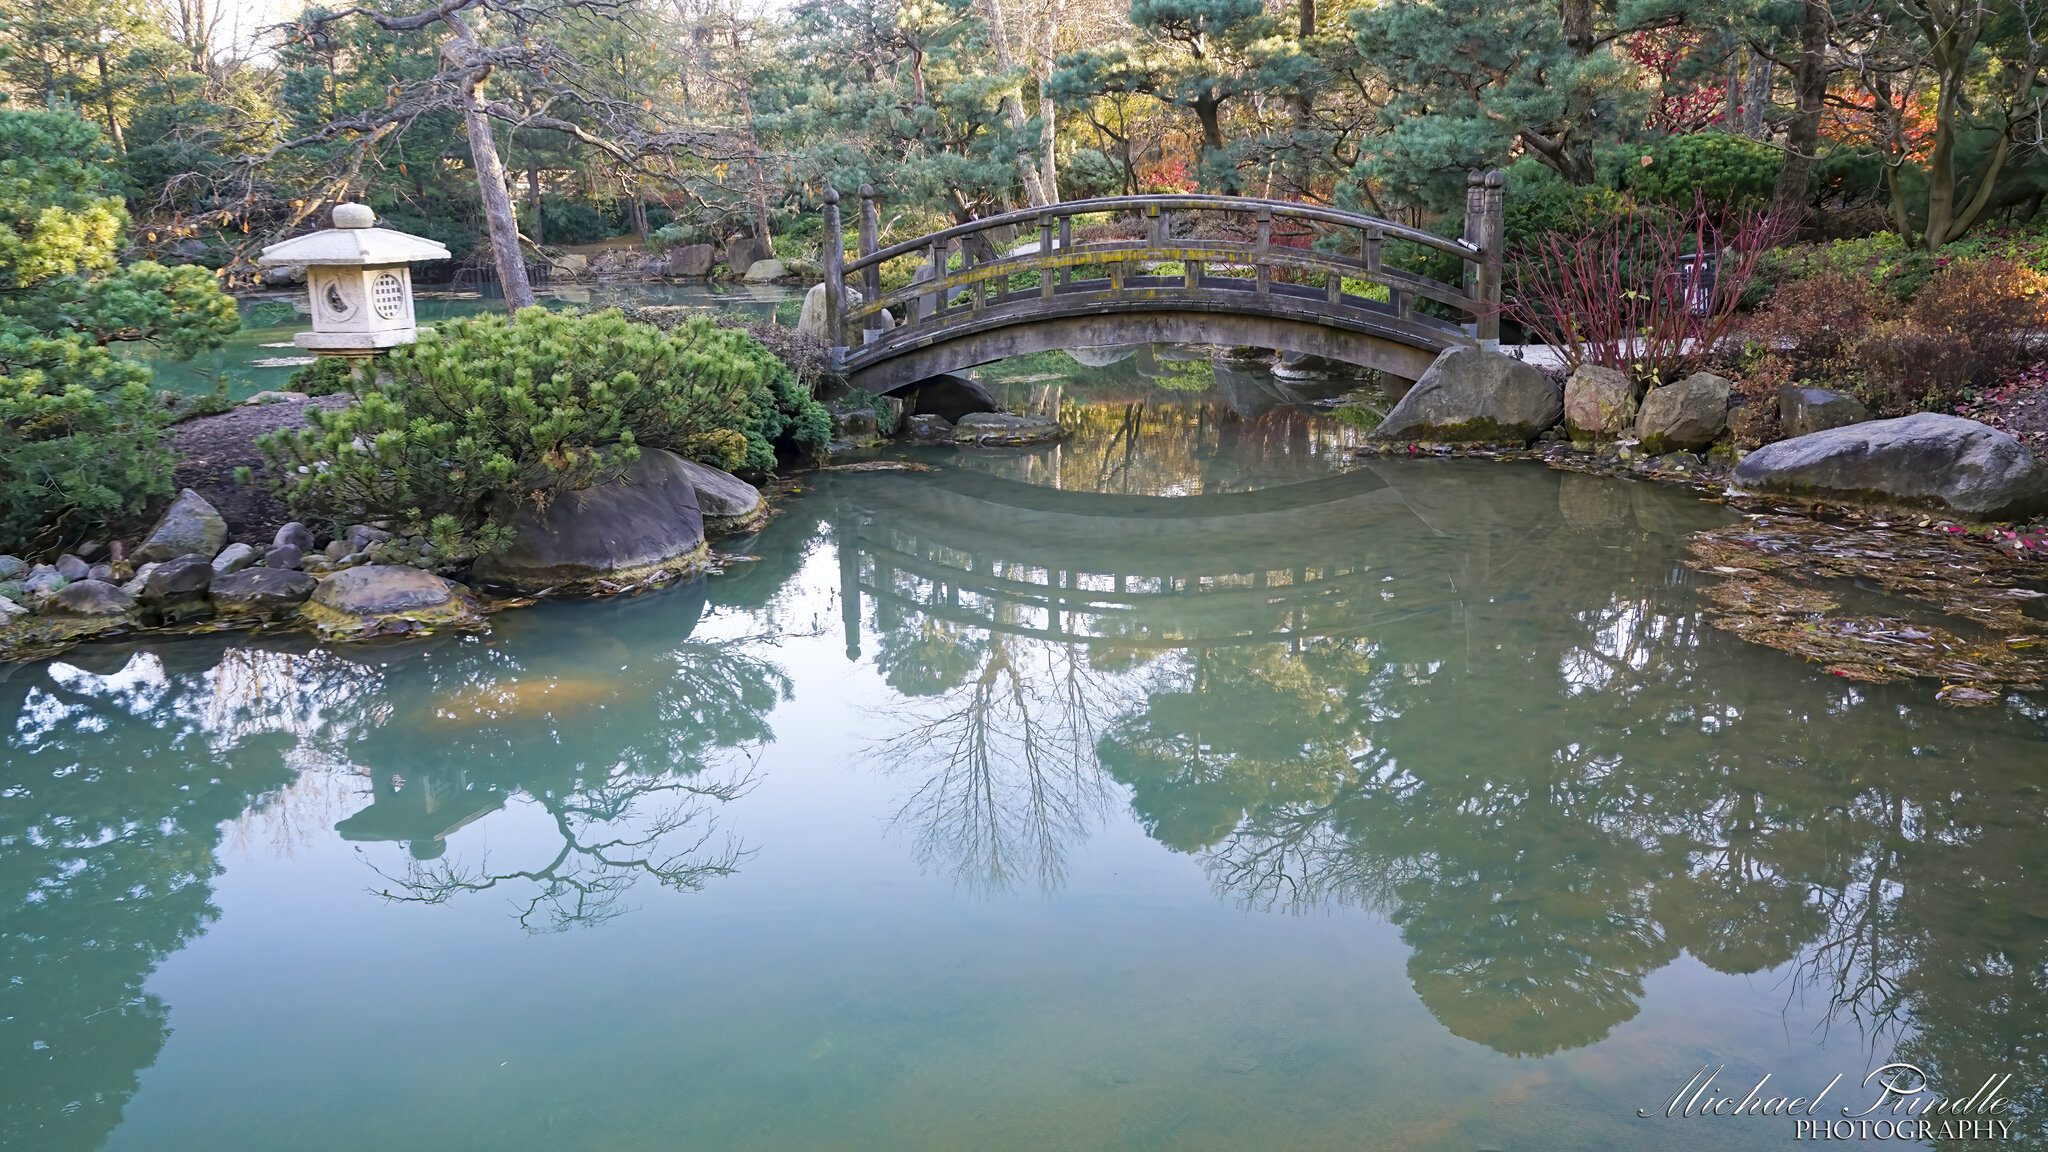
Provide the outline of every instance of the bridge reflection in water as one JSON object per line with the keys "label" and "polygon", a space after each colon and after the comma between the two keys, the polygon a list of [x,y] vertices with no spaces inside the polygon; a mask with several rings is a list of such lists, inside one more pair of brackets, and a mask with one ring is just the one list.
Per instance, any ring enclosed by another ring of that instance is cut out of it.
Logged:
{"label": "bridge reflection in water", "polygon": [[1392,620],[1457,608],[1453,596],[1420,605],[1411,595],[1394,604],[1386,586],[1398,577],[1361,558],[1360,540],[1396,527],[1443,534],[1379,473],[1368,468],[1312,481],[1252,491],[1164,497],[1062,491],[962,469],[846,485],[833,526],[841,570],[842,613],[848,657],[859,657],[863,600],[873,599],[883,630],[895,630],[906,611],[999,633],[1062,643],[1111,642],[1127,650],[1191,649],[1359,634]]}

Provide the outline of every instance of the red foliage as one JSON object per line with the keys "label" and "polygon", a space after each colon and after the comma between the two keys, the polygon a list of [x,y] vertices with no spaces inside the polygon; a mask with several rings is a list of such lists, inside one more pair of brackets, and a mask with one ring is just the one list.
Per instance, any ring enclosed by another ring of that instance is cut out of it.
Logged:
{"label": "red foliage", "polygon": [[1678,73],[1705,38],[1703,31],[1687,28],[1669,28],[1643,31],[1624,36],[1618,43],[1623,54],[1658,80],[1657,101],[1652,110],[1649,126],[1660,132],[1673,135],[1696,133],[1720,123],[1725,116],[1727,93],[1726,81],[1706,82],[1679,78]]}
{"label": "red foliage", "polygon": [[1192,163],[1187,159],[1179,157],[1166,157],[1159,160],[1138,165],[1138,176],[1141,193],[1184,193],[1198,191],[1199,183],[1195,176]]}
{"label": "red foliage", "polygon": [[[1651,383],[1674,380],[1699,369],[1719,345],[1735,319],[1737,306],[1763,252],[1781,237],[1782,229],[1766,212],[1742,211],[1720,217],[1698,204],[1689,214],[1633,208],[1576,233],[1549,233],[1531,249],[1510,253],[1504,314],[1556,349],[1571,369],[1585,362],[1618,369]],[[1710,289],[1688,292],[1684,270],[1693,253],[1718,253],[1718,267]]]}
{"label": "red foliage", "polygon": [[1935,124],[1935,94],[1928,88],[1914,88],[1894,97],[1892,104],[1881,103],[1876,96],[1858,86],[1840,85],[1830,91],[1822,114],[1821,133],[1824,139],[1840,144],[1874,148],[1891,155],[1904,155],[1916,161],[1925,160],[1931,147]]}

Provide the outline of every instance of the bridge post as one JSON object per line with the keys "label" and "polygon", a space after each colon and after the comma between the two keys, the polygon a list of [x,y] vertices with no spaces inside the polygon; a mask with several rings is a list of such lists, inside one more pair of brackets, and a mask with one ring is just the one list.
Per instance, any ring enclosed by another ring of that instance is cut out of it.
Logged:
{"label": "bridge post", "polygon": [[1505,176],[1501,170],[1482,171],[1471,170],[1468,178],[1464,240],[1480,252],[1480,260],[1469,268],[1468,291],[1479,306],[1475,327],[1475,335],[1482,347],[1497,348],[1500,340],[1500,316],[1503,293],[1504,251],[1504,204]]}
{"label": "bridge post", "polygon": [[[877,194],[872,185],[863,183],[860,188],[861,206],[859,226],[860,255],[864,259],[874,254],[878,249],[879,224]],[[879,299],[881,294],[879,265],[870,265],[863,271],[864,302],[871,303]],[[880,312],[870,314],[864,324],[863,343],[870,342],[876,337],[866,334],[879,331],[881,327]]]}
{"label": "bridge post", "polygon": [[825,337],[832,366],[837,369],[844,363],[845,345],[842,328],[845,311],[843,234],[839,207],[840,195],[836,188],[829,187],[824,191],[825,227],[821,246],[824,268]]}

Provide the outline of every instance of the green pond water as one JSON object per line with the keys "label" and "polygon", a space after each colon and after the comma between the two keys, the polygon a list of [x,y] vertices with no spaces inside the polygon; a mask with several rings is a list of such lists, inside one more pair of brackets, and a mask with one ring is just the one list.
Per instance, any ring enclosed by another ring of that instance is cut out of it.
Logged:
{"label": "green pond water", "polygon": [[1891,1060],[1911,1061],[1957,1097],[2008,1073],[2010,1141],[1875,1140],[1877,1146],[2041,1147],[2048,1138],[2048,708],[2035,698],[1958,712],[1920,685],[1858,686],[1708,628],[1681,539],[1729,514],[1673,489],[1486,462],[1353,460],[1350,430],[1297,404],[1298,388],[1164,349],[1089,369],[1052,354],[989,370],[1015,402],[1063,412],[1075,435],[1057,449],[923,456],[938,472],[813,475],[714,577],[634,599],[541,605],[496,616],[490,633],[341,648],[237,635],[91,646],[0,674],[0,1147],[29,1150],[354,1150],[1753,1149],[1802,1147],[1787,1116],[1667,1118],[1666,1103],[1703,1067],[1723,1068],[1716,1091],[1809,1097],[1840,1075],[1822,1116],[1875,1099],[1861,1080]]}

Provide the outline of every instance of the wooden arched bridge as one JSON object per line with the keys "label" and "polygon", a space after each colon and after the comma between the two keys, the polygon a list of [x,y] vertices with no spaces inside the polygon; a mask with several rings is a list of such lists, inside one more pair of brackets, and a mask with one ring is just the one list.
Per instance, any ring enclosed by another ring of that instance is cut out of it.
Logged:
{"label": "wooden arched bridge", "polygon": [[[1327,357],[1414,380],[1445,348],[1499,340],[1504,182],[1500,172],[1472,173],[1468,183],[1464,235],[1455,241],[1374,217],[1319,206],[1230,196],[1179,194],[1098,198],[1005,213],[880,247],[878,196],[870,186],[861,188],[858,259],[847,262],[838,244],[824,244],[826,325],[836,361],[855,386],[884,393],[948,372],[1028,352],[1141,343],[1248,345]],[[1463,284],[1453,285],[1386,265],[1383,248],[1395,240],[1448,254],[1463,262]],[[1076,235],[1075,219],[1098,214],[1143,221],[1143,236],[1096,239]],[[884,290],[883,266],[902,260],[917,264],[910,282]],[[842,235],[838,193],[827,190],[826,237]],[[1420,300],[1444,305],[1456,318],[1448,320],[1417,310]],[[1335,236],[1342,242],[1319,249],[1303,243]]]}

